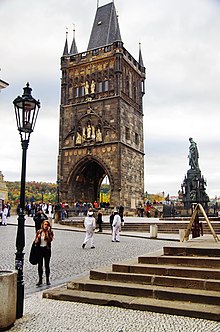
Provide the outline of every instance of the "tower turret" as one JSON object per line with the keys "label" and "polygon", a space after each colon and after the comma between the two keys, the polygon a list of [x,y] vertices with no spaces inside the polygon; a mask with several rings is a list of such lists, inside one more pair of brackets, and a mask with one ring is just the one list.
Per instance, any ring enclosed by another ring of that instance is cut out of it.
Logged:
{"label": "tower turret", "polygon": [[66,32],[66,39],[63,53],[63,56],[65,56],[69,54],[68,51],[68,29]]}
{"label": "tower turret", "polygon": [[78,50],[76,45],[75,36],[75,27],[74,25],[73,34],[73,38],[70,50],[70,55],[73,55],[78,53]]}

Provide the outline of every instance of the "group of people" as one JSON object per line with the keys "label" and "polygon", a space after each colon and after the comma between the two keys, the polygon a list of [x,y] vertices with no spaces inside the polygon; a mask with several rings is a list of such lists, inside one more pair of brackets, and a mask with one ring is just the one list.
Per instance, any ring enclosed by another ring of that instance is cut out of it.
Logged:
{"label": "group of people", "polygon": [[[46,280],[46,285],[50,285],[50,270],[51,248],[51,243],[54,238],[54,233],[52,229],[52,226],[47,215],[40,208],[34,218],[36,234],[34,240],[35,244],[39,247],[39,251],[40,255],[38,263],[38,276],[39,278],[36,286],[41,286],[43,282],[43,264],[44,264]],[[86,233],[82,246],[83,250],[90,240],[90,245],[91,249],[95,249],[94,238],[94,233],[96,228],[96,224],[98,224],[99,230],[97,231],[102,232],[102,223],[103,223],[101,210],[99,210],[97,214],[97,218],[95,218],[93,208],[90,208],[84,220],[84,224]],[[115,209],[110,216],[109,220],[112,232],[112,242],[120,242],[120,234],[121,226],[123,222],[123,210],[119,209],[120,210]]]}
{"label": "group of people", "polygon": [[44,203],[46,202],[38,203],[34,202],[30,202],[26,204],[25,209],[26,212],[28,216],[33,217],[36,215],[39,210],[41,210],[46,214],[47,214],[51,217],[53,216],[54,210],[54,205],[50,203]]}
{"label": "group of people", "polygon": [[7,218],[10,217],[10,205],[9,203],[7,204],[3,204],[2,209],[0,212],[1,217],[2,221],[1,219],[1,225],[6,226],[7,224]]}
{"label": "group of people", "polygon": [[50,286],[50,270],[51,248],[51,243],[54,239],[54,235],[51,224],[53,207],[50,202],[48,205],[44,203],[40,204],[33,203],[26,205],[26,209],[28,216],[32,216],[35,226],[35,232],[34,243],[38,248],[38,281],[36,286],[41,286],[43,282],[43,266],[44,264],[46,279],[46,284]]}
{"label": "group of people", "polygon": [[[99,231],[97,232],[102,232],[102,214],[100,210],[98,212],[97,216],[97,220],[95,219],[93,210],[94,209],[90,208],[84,220],[84,225],[86,232],[86,233],[82,247],[84,249],[87,243],[90,241],[91,249],[95,249],[94,240],[94,234],[96,227],[96,221],[99,227]],[[120,215],[118,210],[114,209],[112,212],[109,219],[112,232],[112,242],[120,242],[120,233],[121,227],[123,220],[123,216]]]}

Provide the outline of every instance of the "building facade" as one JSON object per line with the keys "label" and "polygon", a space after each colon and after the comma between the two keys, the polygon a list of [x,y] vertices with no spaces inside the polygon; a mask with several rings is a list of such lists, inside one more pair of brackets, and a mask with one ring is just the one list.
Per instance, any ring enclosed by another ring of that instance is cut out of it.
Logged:
{"label": "building facade", "polygon": [[117,15],[113,1],[106,5],[97,8],[96,14],[87,50],[82,53],[78,53],[74,34],[71,47],[69,52],[67,38],[61,62],[62,79],[61,84],[60,125],[58,167],[58,181],[61,200],[67,202],[70,206],[75,202],[99,202],[100,188],[103,179],[107,176],[111,188],[110,205],[115,206],[122,205],[130,210],[143,203],[144,185],[144,148],[143,125],[143,102],[145,71],[140,48],[138,61],[125,49],[121,38]]}
{"label": "building facade", "polygon": [[1,171],[0,172],[0,200],[3,201],[7,201],[8,199],[8,190],[5,180],[4,182],[4,177]]}

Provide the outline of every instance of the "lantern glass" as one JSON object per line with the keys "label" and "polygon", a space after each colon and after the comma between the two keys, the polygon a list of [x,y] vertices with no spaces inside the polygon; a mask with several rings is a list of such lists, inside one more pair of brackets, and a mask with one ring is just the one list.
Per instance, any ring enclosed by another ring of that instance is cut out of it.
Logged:
{"label": "lantern glass", "polygon": [[[32,89],[29,87],[29,83],[28,82],[25,88],[22,97],[19,96],[13,101],[15,110],[17,125],[17,127],[21,135],[21,138],[26,140],[28,138],[26,134],[30,134],[34,129],[40,106],[40,102],[34,99],[31,94]],[[23,138],[22,133],[26,133]]]}

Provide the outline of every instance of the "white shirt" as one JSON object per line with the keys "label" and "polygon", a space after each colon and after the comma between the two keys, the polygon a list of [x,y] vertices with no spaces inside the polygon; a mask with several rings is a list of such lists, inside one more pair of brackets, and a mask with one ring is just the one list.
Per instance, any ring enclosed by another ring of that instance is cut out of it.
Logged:
{"label": "white shirt", "polygon": [[90,230],[94,229],[93,230],[96,228],[96,224],[95,219],[93,216],[86,216],[84,221],[84,225],[86,229],[92,229]]}
{"label": "white shirt", "polygon": [[120,218],[119,214],[116,214],[114,217],[113,222],[113,226],[118,226],[118,228],[121,224],[121,216]]}

